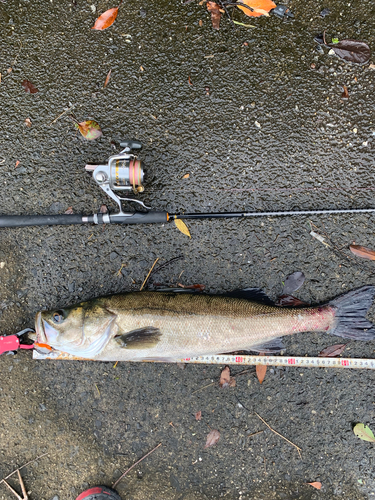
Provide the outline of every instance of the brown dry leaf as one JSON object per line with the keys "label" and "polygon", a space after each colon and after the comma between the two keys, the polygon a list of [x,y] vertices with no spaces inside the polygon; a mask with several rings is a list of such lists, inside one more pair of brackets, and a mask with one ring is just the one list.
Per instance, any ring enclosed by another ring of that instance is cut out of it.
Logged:
{"label": "brown dry leaf", "polygon": [[213,28],[219,30],[220,26],[220,21],[222,13],[221,13],[219,5],[215,2],[211,1],[207,1],[207,10],[211,13],[211,17]]}
{"label": "brown dry leaf", "polygon": [[267,369],[267,365],[257,365],[256,368],[256,373],[260,384],[262,384],[263,381],[265,377]]}
{"label": "brown dry leaf", "polygon": [[220,377],[219,385],[223,388],[230,387],[235,387],[236,383],[236,380],[232,377],[230,375],[230,370],[229,366],[226,366],[222,371]]}
{"label": "brown dry leaf", "polygon": [[348,344],[336,344],[327,347],[321,351],[318,355],[318,357],[334,357],[338,356],[343,352],[347,345]]}
{"label": "brown dry leaf", "polygon": [[30,93],[33,94],[38,92],[38,90],[30,81],[26,80],[25,79],[22,83],[22,85],[26,93]]}
{"label": "brown dry leaf", "polygon": [[68,209],[63,213],[68,214],[73,214],[74,212],[72,207],[68,207]]}
{"label": "brown dry leaf", "polygon": [[349,99],[349,93],[347,88],[344,84],[343,88],[343,92],[341,96],[342,99]]}
{"label": "brown dry leaf", "polygon": [[312,482],[310,483],[306,483],[319,490],[320,490],[322,486],[322,483],[320,482]]}
{"label": "brown dry leaf", "polygon": [[215,430],[211,430],[207,437],[206,443],[204,448],[212,447],[213,446],[219,441],[220,437],[220,433],[219,431],[214,429]]}
{"label": "brown dry leaf", "polygon": [[190,174],[189,173],[185,174],[182,178],[182,179],[186,179],[189,178]]}
{"label": "brown dry leaf", "polygon": [[193,86],[190,75],[189,74],[188,81],[189,85],[192,86]]}
{"label": "brown dry leaf", "polygon": [[372,250],[368,248],[358,245],[350,245],[350,249],[353,254],[364,259],[375,260],[375,251]]}
{"label": "brown dry leaf", "polygon": [[118,14],[118,10],[122,2],[122,0],[121,0],[118,6],[119,7],[112,8],[106,11],[97,18],[94,25],[91,29],[100,30],[104,30],[111,26],[114,22]]}
{"label": "brown dry leaf", "polygon": [[179,231],[190,238],[191,238],[190,232],[188,228],[184,222],[180,219],[174,219],[175,224]]}
{"label": "brown dry leaf", "polygon": [[105,88],[108,84],[110,80],[111,74],[111,69],[110,69],[105,80],[105,82],[103,88]]}
{"label": "brown dry leaf", "polygon": [[108,212],[108,207],[104,204],[102,204],[100,208],[100,213],[102,213],[103,214]]}
{"label": "brown dry leaf", "polygon": [[24,124],[25,122],[25,124],[27,127],[31,127],[32,126],[32,122],[31,122],[30,118],[26,118]]}
{"label": "brown dry leaf", "polygon": [[269,11],[275,8],[276,4],[271,0],[240,0],[242,4],[244,4],[253,9],[252,11],[249,9],[238,4],[238,8],[244,12],[247,16],[254,17],[258,17],[264,15],[268,16]]}
{"label": "brown dry leaf", "polygon": [[203,412],[199,411],[195,413],[195,417],[196,421],[200,421],[202,417],[202,413]]}

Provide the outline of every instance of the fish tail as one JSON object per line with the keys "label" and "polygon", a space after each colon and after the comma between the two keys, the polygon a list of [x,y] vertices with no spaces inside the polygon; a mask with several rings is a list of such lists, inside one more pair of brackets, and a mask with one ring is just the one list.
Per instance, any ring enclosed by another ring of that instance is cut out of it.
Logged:
{"label": "fish tail", "polygon": [[328,305],[335,309],[334,322],[328,333],[350,339],[368,341],[375,340],[375,330],[373,324],[365,318],[367,313],[373,302],[375,295],[375,286],[367,285],[342,295],[331,301]]}

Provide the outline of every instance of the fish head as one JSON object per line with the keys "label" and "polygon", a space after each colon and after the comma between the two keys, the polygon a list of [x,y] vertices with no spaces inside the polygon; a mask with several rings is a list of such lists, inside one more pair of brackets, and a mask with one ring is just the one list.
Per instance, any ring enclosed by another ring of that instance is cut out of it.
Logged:
{"label": "fish head", "polygon": [[35,347],[42,346],[44,350],[49,346],[54,349],[77,356],[91,358],[100,353],[115,334],[117,329],[115,323],[116,315],[93,301],[65,308],[48,311],[37,312],[35,325],[37,341]]}

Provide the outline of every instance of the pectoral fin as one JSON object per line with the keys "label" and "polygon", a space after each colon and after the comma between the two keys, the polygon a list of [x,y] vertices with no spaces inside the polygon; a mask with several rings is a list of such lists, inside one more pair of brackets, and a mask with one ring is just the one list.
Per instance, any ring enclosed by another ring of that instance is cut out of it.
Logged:
{"label": "pectoral fin", "polygon": [[114,338],[119,344],[122,348],[131,349],[149,349],[155,347],[160,340],[161,335],[162,335],[161,331],[157,328],[150,326],[134,330],[118,336]]}

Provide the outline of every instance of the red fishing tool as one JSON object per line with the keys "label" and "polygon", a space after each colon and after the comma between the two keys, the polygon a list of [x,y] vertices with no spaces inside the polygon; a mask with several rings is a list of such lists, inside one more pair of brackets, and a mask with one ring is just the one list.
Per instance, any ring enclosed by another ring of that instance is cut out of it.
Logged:
{"label": "red fishing tool", "polygon": [[20,337],[24,334],[30,332],[34,332],[34,330],[27,328],[13,335],[4,336],[0,336],[0,355],[7,352],[17,351],[19,349],[33,349],[35,344],[28,344],[30,345],[20,343]]}

